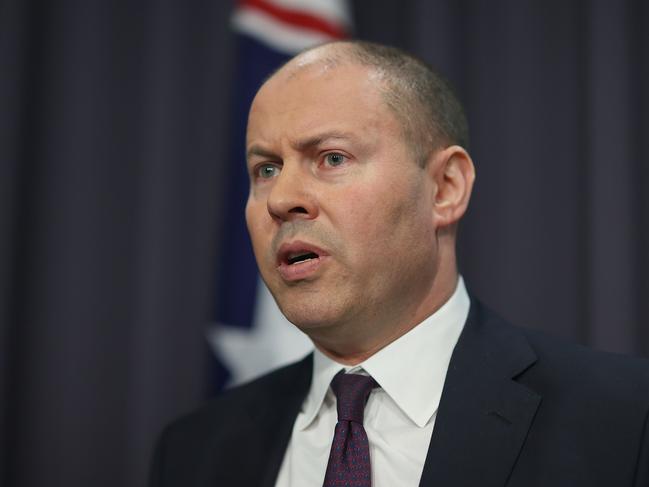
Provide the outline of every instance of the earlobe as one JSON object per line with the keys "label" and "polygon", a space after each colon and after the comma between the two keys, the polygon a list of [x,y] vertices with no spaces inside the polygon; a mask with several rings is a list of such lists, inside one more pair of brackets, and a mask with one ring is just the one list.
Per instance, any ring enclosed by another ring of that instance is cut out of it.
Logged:
{"label": "earlobe", "polygon": [[437,225],[443,227],[451,225],[459,221],[467,210],[475,178],[475,169],[470,155],[462,147],[454,145],[436,152],[429,168],[435,181],[434,214]]}

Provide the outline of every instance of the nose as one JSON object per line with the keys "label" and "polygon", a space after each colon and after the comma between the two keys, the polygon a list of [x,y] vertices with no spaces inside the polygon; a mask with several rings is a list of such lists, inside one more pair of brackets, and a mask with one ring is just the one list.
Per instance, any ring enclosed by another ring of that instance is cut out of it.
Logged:
{"label": "nose", "polygon": [[316,217],[318,212],[318,208],[313,194],[309,186],[308,175],[298,164],[294,165],[285,162],[280,174],[276,177],[267,200],[267,205],[268,211],[272,218],[279,222],[289,221],[299,219],[312,219]]}

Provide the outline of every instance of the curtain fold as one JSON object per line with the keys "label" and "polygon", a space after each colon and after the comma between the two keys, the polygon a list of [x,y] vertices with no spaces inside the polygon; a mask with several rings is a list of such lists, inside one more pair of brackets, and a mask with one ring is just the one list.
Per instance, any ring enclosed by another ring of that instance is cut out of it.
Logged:
{"label": "curtain fold", "polygon": [[144,485],[152,444],[163,423],[196,405],[204,396],[206,347],[202,332],[210,314],[208,293],[214,275],[210,265],[218,248],[219,188],[227,182],[219,164],[227,138],[225,122],[230,41],[227,19],[231,4],[220,2],[112,2],[66,1],[51,3],[8,1],[2,3],[1,118],[3,143],[0,147],[2,166],[2,239],[2,399],[2,486],[56,485],[133,486]]}

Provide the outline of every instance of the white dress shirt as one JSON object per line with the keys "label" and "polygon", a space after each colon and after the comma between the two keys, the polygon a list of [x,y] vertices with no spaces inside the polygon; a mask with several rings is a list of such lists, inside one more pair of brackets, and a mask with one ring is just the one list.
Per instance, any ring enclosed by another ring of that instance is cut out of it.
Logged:
{"label": "white dress shirt", "polygon": [[470,301],[461,276],[455,292],[442,307],[411,330],[357,366],[351,367],[337,363],[316,349],[311,386],[294,424],[292,435],[276,483],[276,487],[322,487],[337,418],[336,399],[329,386],[332,379],[340,370],[371,375],[380,386],[371,392],[364,412],[364,425],[369,441],[373,487],[418,486],[422,472],[450,359],[469,312]]}

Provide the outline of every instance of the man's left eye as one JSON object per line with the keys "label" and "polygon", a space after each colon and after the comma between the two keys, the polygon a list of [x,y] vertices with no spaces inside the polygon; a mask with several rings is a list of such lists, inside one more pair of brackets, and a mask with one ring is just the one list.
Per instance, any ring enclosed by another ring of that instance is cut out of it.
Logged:
{"label": "man's left eye", "polygon": [[340,165],[344,163],[346,159],[346,156],[342,154],[338,153],[329,153],[324,157],[325,162],[328,166],[335,167]]}

